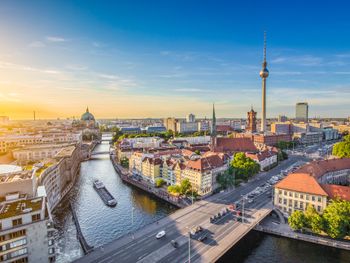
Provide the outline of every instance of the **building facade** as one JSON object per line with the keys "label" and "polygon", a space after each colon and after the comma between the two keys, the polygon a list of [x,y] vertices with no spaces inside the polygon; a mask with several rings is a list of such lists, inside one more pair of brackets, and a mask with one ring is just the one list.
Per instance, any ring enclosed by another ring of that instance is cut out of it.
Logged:
{"label": "building facade", "polygon": [[309,107],[307,102],[300,102],[296,104],[296,120],[299,121],[304,122],[308,122],[309,117],[308,115]]}

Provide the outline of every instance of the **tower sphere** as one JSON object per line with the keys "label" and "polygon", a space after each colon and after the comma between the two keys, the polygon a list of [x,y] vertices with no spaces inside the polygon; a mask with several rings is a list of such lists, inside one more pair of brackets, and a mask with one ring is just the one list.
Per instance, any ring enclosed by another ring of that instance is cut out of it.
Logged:
{"label": "tower sphere", "polygon": [[267,78],[269,76],[269,72],[267,68],[265,68],[261,70],[260,73],[260,77],[263,78]]}

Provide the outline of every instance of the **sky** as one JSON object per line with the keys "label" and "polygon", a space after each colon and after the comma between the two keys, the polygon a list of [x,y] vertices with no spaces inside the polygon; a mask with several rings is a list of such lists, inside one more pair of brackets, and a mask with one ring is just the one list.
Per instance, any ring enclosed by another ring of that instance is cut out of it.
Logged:
{"label": "sky", "polygon": [[88,106],[96,118],[184,117],[190,112],[199,117],[211,116],[212,102],[216,105],[217,117],[245,118],[251,106],[261,115],[261,81],[259,74],[263,57],[263,32],[267,31],[267,59],[270,75],[267,81],[267,117],[282,115],[294,117],[296,102],[309,102],[310,117],[346,117],[350,115],[350,17],[348,13],[350,4],[345,1],[190,1],[141,1],[78,1],[30,1],[2,0],[0,6],[0,115],[6,115],[13,119],[31,119],[35,109],[37,118],[56,118],[79,117]]}

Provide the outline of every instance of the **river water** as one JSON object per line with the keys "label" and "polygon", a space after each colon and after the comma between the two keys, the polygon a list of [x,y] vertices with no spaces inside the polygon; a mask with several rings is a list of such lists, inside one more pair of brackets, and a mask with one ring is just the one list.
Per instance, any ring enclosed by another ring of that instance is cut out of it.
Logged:
{"label": "river water", "polygon": [[[75,209],[84,235],[89,245],[98,246],[105,244],[115,239],[138,229],[175,211],[174,207],[144,192],[123,183],[115,171],[110,161],[108,154],[97,155],[97,159],[86,161],[81,164],[80,174],[74,187],[53,214],[55,225],[58,231],[56,239],[58,246],[57,262],[62,263],[69,262],[83,255],[80,245],[76,237],[76,230],[69,207],[69,200]],[[295,263],[299,262],[308,263],[321,263],[326,262],[337,263],[350,262],[350,253],[348,252],[289,239],[276,237],[259,233],[253,231],[243,239],[222,258],[220,262],[236,262],[253,263],[257,262],[268,263]],[[93,179],[99,179],[105,184],[107,188],[119,202],[115,208],[106,207],[92,186]],[[104,142],[95,148],[96,152],[109,150],[109,144]]]}

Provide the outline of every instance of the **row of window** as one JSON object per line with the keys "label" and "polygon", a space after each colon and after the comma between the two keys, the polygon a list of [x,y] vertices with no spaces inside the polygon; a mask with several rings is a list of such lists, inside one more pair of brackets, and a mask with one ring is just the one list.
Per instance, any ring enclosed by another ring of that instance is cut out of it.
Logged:
{"label": "row of window", "polygon": [[[18,226],[23,224],[22,218],[16,218],[18,219],[13,219],[12,222],[13,227]],[[40,213],[36,214],[33,214],[32,217],[32,222],[35,222],[40,220],[41,218],[41,217]]]}
{"label": "row of window", "polygon": [[0,242],[6,241],[7,240],[16,238],[21,236],[25,236],[26,234],[26,230],[24,229],[22,230],[16,231],[5,235],[1,235],[0,238]]}
{"label": "row of window", "polygon": [[4,245],[0,246],[0,252],[3,251],[5,251],[19,246],[26,245],[27,243],[27,239],[25,238],[18,240],[8,243]]}
{"label": "row of window", "polygon": [[311,198],[311,200],[315,202],[316,200],[321,203],[322,199],[320,196],[316,196],[307,194],[303,194],[295,192],[289,191],[283,190],[285,191],[279,190],[279,195],[282,195],[282,192],[284,196],[295,197],[295,198],[304,199],[304,195],[306,200],[310,200],[310,196]]}
{"label": "row of window", "polygon": [[[303,203],[305,202],[294,200],[294,208],[302,210],[304,210],[304,203],[305,205],[305,209],[310,203],[307,202]],[[284,203],[282,204],[286,206],[288,205],[289,207],[293,207],[293,200],[289,199],[287,199],[279,198],[278,203],[280,204]],[[319,213],[321,210],[321,206],[319,205],[316,207],[315,205],[311,204]]]}
{"label": "row of window", "polygon": [[24,255],[28,253],[28,249],[27,248],[24,248],[17,250],[7,254],[0,256],[0,262],[3,261],[4,261],[20,256]]}

